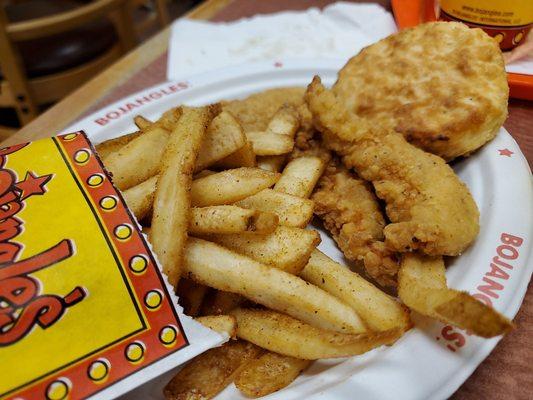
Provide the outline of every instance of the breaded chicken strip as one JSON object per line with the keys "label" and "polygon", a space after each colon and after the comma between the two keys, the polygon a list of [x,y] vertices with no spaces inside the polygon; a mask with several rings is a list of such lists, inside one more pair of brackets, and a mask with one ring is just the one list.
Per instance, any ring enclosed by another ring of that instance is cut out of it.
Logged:
{"label": "breaded chicken strip", "polygon": [[299,131],[296,137],[296,146],[291,156],[294,158],[311,155],[320,157],[328,163],[326,170],[315,188],[312,198],[315,203],[314,213],[321,219],[325,227],[331,235],[346,258],[364,267],[368,275],[382,286],[396,286],[396,278],[399,266],[399,262],[395,252],[387,249],[384,242],[383,230],[385,226],[385,220],[380,206],[372,188],[369,184],[352,173],[336,159],[332,157],[331,152],[321,144],[320,133],[313,129]]}
{"label": "breaded chicken strip", "polygon": [[399,265],[394,252],[387,250],[383,242],[384,238],[383,230],[385,226],[385,220],[376,197],[368,183],[355,176],[344,167],[332,161],[319,182],[311,198],[315,201],[315,214],[321,218],[325,227],[331,234],[346,258],[364,265],[366,272],[382,286],[395,286],[397,273]]}
{"label": "breaded chicken strip", "polygon": [[363,179],[372,182],[378,197],[385,201],[387,215],[392,222],[384,228],[385,242],[387,247],[400,252],[419,250],[429,255],[458,255],[470,245],[479,231],[479,211],[467,187],[459,179],[442,158],[425,152],[408,143],[400,134],[373,127],[348,111],[332,92],[325,89],[316,76],[307,89],[306,98],[316,126],[322,132],[324,142],[328,147],[342,156],[343,163],[349,168],[354,168]]}

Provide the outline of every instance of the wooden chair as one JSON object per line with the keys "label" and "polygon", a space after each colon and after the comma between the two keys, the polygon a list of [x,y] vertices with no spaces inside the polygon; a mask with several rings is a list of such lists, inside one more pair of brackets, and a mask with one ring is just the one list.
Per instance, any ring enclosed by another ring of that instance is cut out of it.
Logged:
{"label": "wooden chair", "polygon": [[130,6],[134,9],[154,9],[136,26],[136,30],[139,36],[141,36],[147,31],[151,30],[158,24],[162,28],[168,25],[170,21],[170,18],[167,5],[167,0],[130,0]]}
{"label": "wooden chair", "polygon": [[[11,107],[15,109],[19,120],[23,126],[39,114],[39,106],[50,104],[60,99],[105,68],[135,45],[136,37],[130,15],[128,0],[97,0],[89,1],[62,0],[62,2],[71,4],[66,11],[49,15],[51,7],[57,6],[61,2],[57,0],[48,0],[51,5],[39,4],[47,15],[27,20],[9,21],[5,1],[0,4],[0,107]],[[52,46],[57,54],[65,59],[63,64],[59,63],[46,50],[45,46]],[[12,134],[13,130],[0,127],[0,137]],[[75,38],[85,40],[80,43],[74,43]],[[79,48],[77,52],[73,51],[76,44]],[[43,4],[47,0],[36,0]],[[83,53],[87,47],[89,54]],[[94,32],[107,32],[102,34]]]}

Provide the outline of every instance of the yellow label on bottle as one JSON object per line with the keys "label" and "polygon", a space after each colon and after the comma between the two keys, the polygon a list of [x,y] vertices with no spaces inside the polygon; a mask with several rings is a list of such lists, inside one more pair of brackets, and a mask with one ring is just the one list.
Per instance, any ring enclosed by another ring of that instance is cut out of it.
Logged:
{"label": "yellow label on bottle", "polygon": [[533,0],[440,0],[440,5],[441,11],[457,19],[467,22],[488,26],[500,26],[511,27],[528,25],[533,23]]}

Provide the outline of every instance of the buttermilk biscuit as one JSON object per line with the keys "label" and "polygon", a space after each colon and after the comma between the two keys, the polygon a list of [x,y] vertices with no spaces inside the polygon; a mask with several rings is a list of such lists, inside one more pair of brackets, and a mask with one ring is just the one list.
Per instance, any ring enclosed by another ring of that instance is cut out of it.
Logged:
{"label": "buttermilk biscuit", "polygon": [[463,24],[452,22],[438,22],[424,24],[388,37],[364,49],[349,61],[341,71],[333,90],[338,99],[351,111],[374,126],[378,125],[402,134],[409,141],[419,147],[449,160],[472,152],[494,137],[507,116],[508,88],[502,55],[497,43],[480,29],[470,29]]}

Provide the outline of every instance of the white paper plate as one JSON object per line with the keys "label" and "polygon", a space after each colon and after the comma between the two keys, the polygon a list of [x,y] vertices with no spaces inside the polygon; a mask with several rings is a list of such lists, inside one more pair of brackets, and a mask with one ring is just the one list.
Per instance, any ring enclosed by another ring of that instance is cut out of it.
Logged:
{"label": "white paper plate", "polygon": [[[418,316],[417,326],[391,347],[377,349],[362,356],[347,359],[323,360],[316,363],[289,387],[268,397],[270,399],[298,399],[311,398],[332,399],[347,398],[391,400],[444,399],[450,396],[469,376],[498,343],[499,337],[487,341]],[[474,155],[454,165],[455,170],[470,189],[480,209],[481,231],[475,243],[461,256],[451,261],[447,273],[450,287],[479,294],[479,286],[487,283],[485,274],[490,273],[492,260],[499,252],[512,259],[505,260],[513,269],[502,268],[509,276],[488,278],[494,282],[492,302],[495,308],[511,318],[515,316],[523,299],[533,268],[533,262],[528,262],[531,256],[532,218],[532,182],[529,167],[517,144],[505,130],[501,129],[497,137]],[[192,77],[185,82],[167,83],[151,88],[122,100],[93,114],[64,131],[84,129],[93,141],[98,142],[135,130],[131,117],[138,113],[155,120],[164,110],[180,104],[201,105],[224,99],[240,98],[269,88],[299,85],[307,85],[315,74],[321,75],[325,84],[333,84],[340,66],[338,62],[320,60],[290,61],[273,63],[249,64]],[[130,393],[126,398],[161,398],[161,388],[169,377],[162,377],[155,382]],[[337,260],[342,260],[342,255],[328,236],[324,235],[320,249]],[[523,244],[510,248],[502,247],[501,234],[509,234],[521,238]],[[222,399],[243,398],[234,387],[230,386],[216,398]]]}

